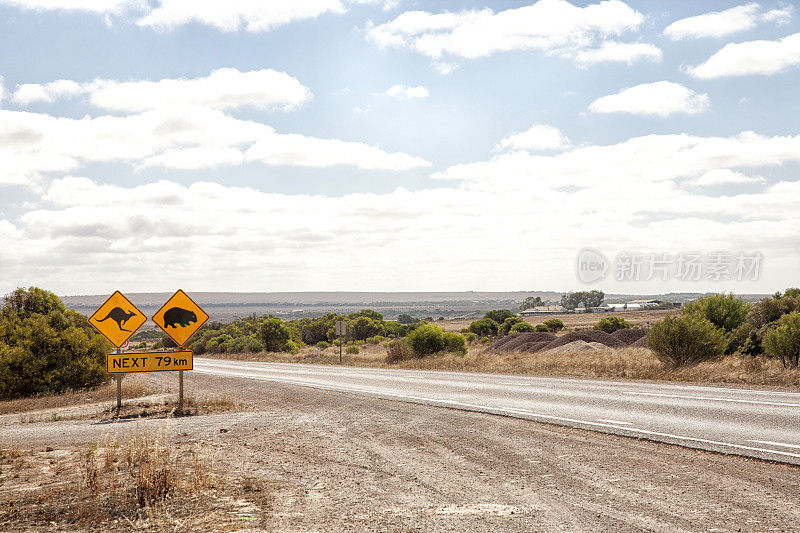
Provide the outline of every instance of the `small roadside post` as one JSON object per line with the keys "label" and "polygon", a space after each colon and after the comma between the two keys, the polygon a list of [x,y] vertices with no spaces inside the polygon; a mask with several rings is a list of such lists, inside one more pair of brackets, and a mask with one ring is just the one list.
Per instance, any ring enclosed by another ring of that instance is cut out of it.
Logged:
{"label": "small roadside post", "polygon": [[342,338],[346,333],[346,325],[345,321],[335,321],[335,333],[339,338],[339,348],[340,346],[339,355],[339,363],[342,364],[342,345],[343,343]]}

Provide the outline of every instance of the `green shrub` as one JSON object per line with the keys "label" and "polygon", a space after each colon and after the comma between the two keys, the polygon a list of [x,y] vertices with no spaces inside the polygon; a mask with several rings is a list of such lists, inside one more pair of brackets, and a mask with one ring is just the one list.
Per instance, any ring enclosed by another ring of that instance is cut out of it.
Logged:
{"label": "green shrub", "polygon": [[511,327],[510,332],[511,333],[533,332],[536,331],[536,327],[528,323],[523,321],[515,324]]}
{"label": "green shrub", "polygon": [[593,328],[595,330],[599,330],[611,334],[618,330],[632,328],[635,326],[621,317],[615,316],[609,316],[601,319]]}
{"label": "green shrub", "polygon": [[451,332],[444,332],[445,344],[445,350],[452,353],[457,353],[463,355],[467,354],[467,349],[465,344],[465,340],[463,336],[457,333]]}
{"label": "green shrub", "polygon": [[397,339],[388,343],[387,349],[387,353],[385,360],[387,364],[393,364],[401,361],[410,359],[414,357],[414,355],[411,349],[404,339]]}
{"label": "green shrub", "polygon": [[254,338],[247,339],[246,347],[246,351],[253,353],[258,353],[263,351],[263,345],[258,340]]}
{"label": "green shrub", "polygon": [[358,354],[360,351],[359,347],[355,345],[351,346],[349,346],[345,349],[345,353],[350,354]]}
{"label": "green shrub", "polygon": [[720,329],[729,334],[735,330],[745,321],[750,305],[750,304],[737,297],[732,294],[711,294],[697,299],[684,305],[682,309],[682,314],[696,316],[704,318]]}
{"label": "green shrub", "polygon": [[469,327],[469,331],[479,336],[483,336],[496,335],[498,332],[498,323],[490,318],[485,318],[472,322]]}
{"label": "green shrub", "polygon": [[748,355],[753,357],[761,355],[764,353],[763,340],[763,330],[751,331],[741,347],[740,350],[743,355]]}
{"label": "green shrub", "polygon": [[561,330],[565,327],[564,323],[560,319],[554,318],[547,320],[543,323],[548,330],[550,332],[554,334]]}
{"label": "green shrub", "polygon": [[430,324],[426,324],[412,331],[405,339],[411,349],[415,356],[420,357],[443,351],[446,348],[445,333],[443,329],[437,326]]}
{"label": "green shrub", "polygon": [[471,344],[477,339],[477,335],[475,333],[469,332],[467,329],[467,332],[462,332],[464,338],[467,343]]}
{"label": "green shrub", "polygon": [[525,322],[521,317],[512,316],[505,319],[502,324],[499,325],[498,330],[498,334],[503,335],[507,335],[510,331],[513,326],[518,323]]}
{"label": "green shrub", "polygon": [[316,343],[316,347],[317,347],[322,350],[324,350],[330,347],[331,346],[330,343],[329,343],[325,341],[320,341]]}
{"label": "green shrub", "polygon": [[505,310],[493,310],[486,313],[483,317],[494,321],[494,322],[498,324],[502,324],[506,319],[515,316],[510,310],[503,309]]}
{"label": "green shrub", "polygon": [[479,342],[482,344],[486,344],[490,342],[490,338],[486,336],[484,336],[480,338]]}
{"label": "green shrub", "polygon": [[538,332],[542,332],[549,333],[550,329],[544,324],[538,324],[534,326],[534,331]]}
{"label": "green shrub", "polygon": [[777,321],[777,326],[764,334],[763,341],[763,345],[766,352],[769,356],[781,359],[784,365],[794,368],[798,367],[800,356],[800,312],[794,312],[784,316]]}
{"label": "green shrub", "polygon": [[646,342],[647,346],[652,349],[658,359],[670,367],[690,366],[723,355],[727,342],[725,334],[710,321],[700,316],[692,315],[685,315],[677,317],[668,317],[656,323],[649,332]]}
{"label": "green shrub", "polygon": [[280,319],[273,317],[269,317],[262,322],[258,333],[259,339],[266,351],[273,352],[284,351],[284,348],[291,337],[289,330]]}
{"label": "green shrub", "polygon": [[385,337],[380,335],[375,335],[377,336],[370,337],[366,339],[366,343],[369,344],[379,344],[383,342],[386,338]]}
{"label": "green shrub", "polygon": [[[106,356],[112,346],[100,335],[95,333],[84,316],[65,308],[53,293],[34,287],[27,290],[19,289],[7,297],[0,317],[0,399],[9,399],[40,394],[51,394],[98,385],[111,378],[106,372]],[[44,315],[38,311],[48,311]]]}
{"label": "green shrub", "polygon": [[353,338],[359,340],[364,340],[370,337],[378,335],[383,335],[386,331],[385,327],[383,326],[382,321],[376,320],[367,316],[360,316],[349,322],[348,327],[348,331]]}
{"label": "green shrub", "polygon": [[290,353],[294,355],[295,354],[299,353],[300,349],[300,346],[292,340],[288,340],[285,344],[282,350]]}

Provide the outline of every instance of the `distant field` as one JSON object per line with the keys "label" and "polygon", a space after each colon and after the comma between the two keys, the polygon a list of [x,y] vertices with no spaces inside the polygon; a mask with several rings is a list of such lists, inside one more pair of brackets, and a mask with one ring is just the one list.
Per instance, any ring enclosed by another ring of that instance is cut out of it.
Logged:
{"label": "distant field", "polygon": [[[598,321],[607,316],[620,316],[629,322],[641,327],[648,327],[667,316],[678,313],[680,310],[645,310],[643,311],[630,311],[609,313],[553,314],[524,317],[525,321],[532,324],[539,324],[549,319],[556,318],[562,320],[567,328],[574,329],[593,327]],[[454,319],[435,322],[448,330],[456,332],[468,327],[475,318],[468,319]]]}

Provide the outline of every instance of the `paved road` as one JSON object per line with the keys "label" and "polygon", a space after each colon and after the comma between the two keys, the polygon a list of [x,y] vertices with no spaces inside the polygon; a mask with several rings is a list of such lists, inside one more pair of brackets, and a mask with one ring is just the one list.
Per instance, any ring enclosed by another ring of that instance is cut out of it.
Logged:
{"label": "paved road", "polygon": [[737,454],[800,465],[800,393],[781,392],[669,384],[433,371],[379,369],[297,364],[246,362],[194,358],[194,372],[285,383],[414,403],[495,414],[651,440],[731,454]]}

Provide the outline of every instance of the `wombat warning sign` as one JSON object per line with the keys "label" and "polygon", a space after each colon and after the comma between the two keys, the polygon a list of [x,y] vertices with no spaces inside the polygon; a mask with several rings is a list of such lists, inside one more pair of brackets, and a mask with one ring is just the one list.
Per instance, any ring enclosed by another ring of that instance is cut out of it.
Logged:
{"label": "wombat warning sign", "polygon": [[178,290],[155,314],[151,319],[179,346],[183,346],[196,331],[209,319],[209,315],[182,290]]}

